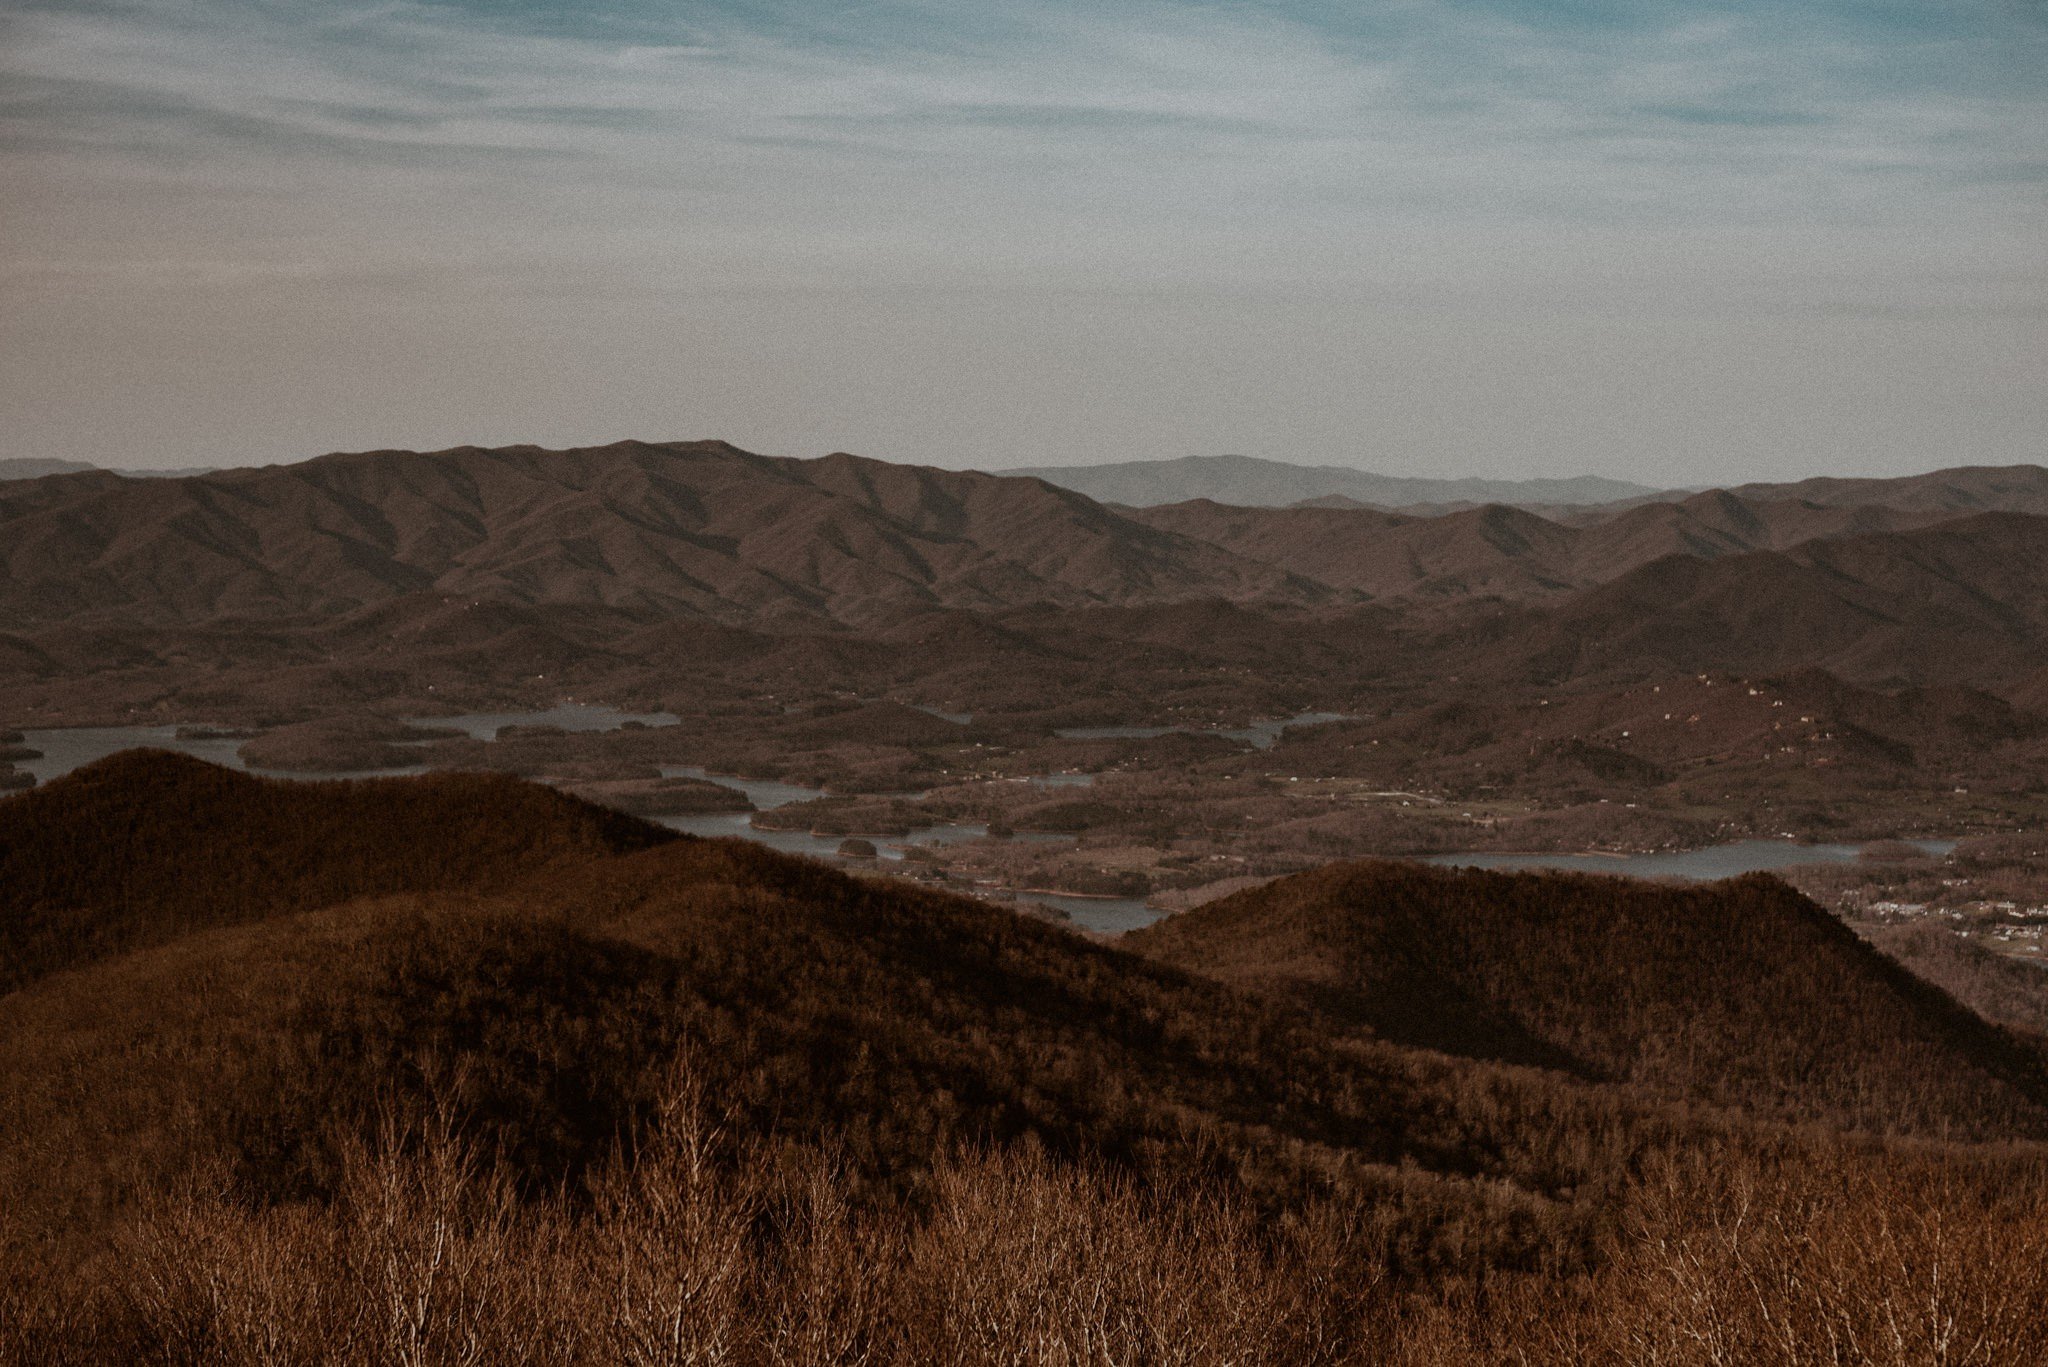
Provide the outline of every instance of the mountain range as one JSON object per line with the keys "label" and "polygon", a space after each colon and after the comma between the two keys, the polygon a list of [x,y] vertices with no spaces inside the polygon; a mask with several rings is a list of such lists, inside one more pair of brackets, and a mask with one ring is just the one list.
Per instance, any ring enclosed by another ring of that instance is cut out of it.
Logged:
{"label": "mountain range", "polygon": [[334,455],[298,464],[141,482],[95,472],[0,486],[0,612],[15,622],[119,616],[153,623],[330,615],[418,592],[526,602],[581,603],[753,623],[793,615],[860,624],[913,607],[992,608],[1017,604],[1157,601],[1191,597],[1314,598],[1318,589],[1289,583],[1285,573],[1199,541],[1134,523],[1079,495],[1038,482],[903,466],[839,455],[809,462],[755,455],[720,442],[621,445],[555,453],[527,447]]}
{"label": "mountain range", "polygon": [[[570,638],[536,647],[569,659],[658,622],[715,623],[774,634],[887,632],[925,615],[1162,608],[1222,601],[1267,614],[1386,612],[1414,646],[1444,612],[1488,615],[1471,669],[1532,680],[1653,669],[1826,667],[1866,682],[2019,682],[2048,666],[2048,474],[2033,467],[1954,470],[1887,483],[1709,492],[1562,521],[1500,504],[1433,516],[1339,507],[1241,508],[1205,501],[1121,511],[1041,480],[903,466],[846,455],[804,461],[756,455],[717,441],[545,451],[535,447],[334,455],[298,464],[142,481],[86,471],[0,485],[0,647],[27,673],[48,676],[89,630],[324,631],[355,621],[383,642],[473,639],[494,610],[537,609]],[[110,665],[106,635],[88,657]],[[120,651],[156,650],[130,634]]]}
{"label": "mountain range", "polygon": [[1081,466],[1017,468],[999,473],[1042,479],[1107,503],[1144,508],[1199,499],[1246,507],[1285,506],[1313,500],[1332,500],[1394,510],[1431,505],[1525,504],[1540,505],[1599,504],[1659,494],[1649,486],[1595,476],[1517,480],[1385,476],[1349,467],[1308,466],[1239,455],[1219,455]]}
{"label": "mountain range", "polygon": [[[0,491],[0,610],[12,622],[118,620],[158,624],[332,616],[416,593],[540,604],[582,604],[751,625],[808,619],[866,627],[922,610],[1142,604],[1209,599],[1307,606],[1381,601],[1552,600],[1623,580],[1666,558],[1743,561],[1723,574],[1795,575],[1825,561],[1836,580],[1889,573],[1878,562],[1899,556],[1939,575],[1917,548],[1947,544],[1929,528],[1971,514],[2048,512],[2048,473],[2035,468],[1950,471],[1903,481],[1720,491],[1637,505],[1574,523],[1499,504],[1432,517],[1344,507],[1242,508],[1207,500],[1121,511],[1040,480],[896,465],[842,454],[809,461],[755,455],[721,442],[630,444],[556,452],[527,447],[333,455],[304,463],[144,481],[91,472],[15,483]],[[1997,526],[2007,553],[2024,556],[2035,525],[2009,518]],[[1856,537],[1853,556],[1795,548]],[[1998,569],[1982,557],[1953,562],[1975,575]]]}

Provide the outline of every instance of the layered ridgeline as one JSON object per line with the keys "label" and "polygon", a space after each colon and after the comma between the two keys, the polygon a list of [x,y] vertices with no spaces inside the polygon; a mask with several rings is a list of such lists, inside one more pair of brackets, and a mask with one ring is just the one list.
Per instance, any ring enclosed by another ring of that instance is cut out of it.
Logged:
{"label": "layered ridgeline", "polygon": [[[2035,544],[2048,502],[2048,474],[2035,467],[1951,471],[1899,481],[1820,481],[1625,506],[1563,520],[1501,505],[1425,517],[1356,508],[1243,508],[1212,499],[1123,512],[1036,479],[939,470],[838,455],[810,461],[757,456],[721,442],[631,443],[554,453],[530,447],[335,455],[295,464],[140,482],[100,471],[20,482],[0,491],[0,613],[18,627],[95,623],[160,625],[331,616],[412,596],[605,608],[742,624],[877,623],[943,607],[986,611],[1027,606],[1152,605],[1205,598],[1292,606],[1494,598],[1547,602],[1618,581],[1667,559],[1738,560],[1766,580],[1818,564],[1885,585],[1881,560],[1928,561],[1921,528],[1985,512],[2020,513],[1998,535]],[[1886,533],[1899,535],[1846,568],[1819,551],[1799,552],[1789,564],[1758,554]],[[1959,565],[1955,578],[1972,591],[1976,566]]]}
{"label": "layered ridgeline", "polygon": [[1222,455],[1077,466],[1048,466],[1013,469],[1003,473],[1038,478],[1105,502],[1142,508],[1202,499],[1243,507],[1277,507],[1318,500],[1388,509],[1457,504],[1594,505],[1658,495],[1653,487],[1600,477],[1513,480],[1470,478],[1391,477],[1351,467],[1310,466],[1238,455]]}
{"label": "layered ridgeline", "polygon": [[225,618],[322,618],[421,592],[483,600],[591,606],[754,623],[792,617],[859,623],[917,608],[1158,601],[1197,597],[1305,599],[1316,591],[1215,547],[1134,523],[1078,495],[1033,481],[904,466],[840,455],[808,462],[755,455],[721,442],[626,444],[553,453],[529,447],[335,455],[301,463],[144,482],[101,473],[65,476],[0,488],[0,615],[17,624],[102,621],[186,625]]}
{"label": "layered ridgeline", "polygon": [[[957,671],[977,694],[1055,660],[1066,695],[1103,612],[1171,613],[1225,602],[1244,609],[1170,641],[1184,671],[1226,674],[1281,622],[1297,648],[1376,637],[1355,662],[1311,671],[1340,691],[1385,678],[1535,684],[1708,669],[1780,672],[1816,665],[1879,686],[1957,681],[2020,690],[2048,666],[2048,536],[2034,467],[1695,496],[1564,519],[1498,506],[1427,518],[1355,508],[1239,508],[1204,502],[1121,512],[1041,481],[902,466],[845,456],[787,461],[705,441],[550,452],[527,447],[335,455],[299,464],[148,481],[89,471],[0,485],[0,709],[23,717],[106,691],[109,710],[192,690],[201,676],[226,700],[248,683],[270,703],[323,702],[564,676],[616,695],[642,686],[649,660],[780,653],[787,637],[836,637],[814,653],[846,659],[873,689],[910,639],[956,633],[964,649],[912,664],[926,676]],[[850,639],[886,644],[864,667]]]}
{"label": "layered ridgeline", "polygon": [[[37,479],[48,475],[89,472],[106,468],[87,462],[50,458],[0,457],[0,481]],[[131,478],[171,478],[205,473],[209,466],[172,469],[116,469],[111,472]]]}
{"label": "layered ridgeline", "polygon": [[1712,560],[1760,551],[1785,551],[1812,541],[1874,532],[1905,531],[1956,518],[1960,513],[1748,499],[1715,491],[1676,502],[1637,505],[1598,520],[1566,522],[1515,507],[1494,506],[1433,516],[1330,507],[1248,509],[1201,501],[1137,510],[1132,516],[1148,525],[1200,539],[1336,590],[1383,598],[1441,601],[1483,596],[1540,602],[1613,581],[1665,557]]}
{"label": "layered ridgeline", "polygon": [[[1039,478],[1105,502],[1143,509],[1200,500],[1253,509],[1301,505],[1442,514],[1463,507],[1494,505],[1540,510],[1575,520],[1602,520],[1646,504],[1690,502],[1697,489],[1664,490],[1602,477],[1503,479],[1386,476],[1351,467],[1313,466],[1235,455],[1077,465],[1026,467],[1004,473]],[[1742,501],[1953,514],[1989,511],[2048,513],[2048,471],[2036,465],[1962,467],[1906,477],[1817,478],[1793,482],[1744,484],[1729,491]]]}
{"label": "layered ridgeline", "polygon": [[[0,999],[0,1356],[19,1361],[529,1360],[537,1342],[572,1360],[660,1360],[714,1348],[735,1362],[988,1361],[1029,1340],[1055,1360],[1542,1361],[1684,1360],[1708,1323],[1741,1360],[1773,1344],[1795,1361],[1842,1333],[1893,1333],[1908,1358],[1960,1326],[2002,1364],[2041,1349],[2037,1248],[2048,1233],[2035,1136],[2047,1126],[2029,1050],[1824,927],[1817,912],[1767,882],[1664,895],[1579,879],[1484,880],[1365,866],[1293,881],[1153,931],[1126,953],[983,904],[845,875],[737,842],[679,839],[550,793],[471,776],[292,787],[141,753],[0,803],[0,849],[35,881],[0,880],[0,918],[75,940]],[[1949,1138],[1897,1146],[1773,1128],[1786,1115]]]}

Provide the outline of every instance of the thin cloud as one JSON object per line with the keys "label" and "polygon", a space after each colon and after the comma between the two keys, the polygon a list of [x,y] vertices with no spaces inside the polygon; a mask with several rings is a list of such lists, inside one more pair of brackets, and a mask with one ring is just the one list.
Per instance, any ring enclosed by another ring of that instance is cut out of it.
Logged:
{"label": "thin cloud", "polygon": [[31,301],[50,331],[60,297],[256,299],[285,319],[296,287],[309,317],[403,294],[460,319],[482,298],[552,320],[563,303],[764,293],[852,299],[866,291],[987,301],[1068,292],[1217,301],[1202,318],[1294,308],[1300,295],[1358,298],[1361,319],[1442,313],[1479,332],[1490,315],[1862,317],[2024,315],[2041,297],[2043,151],[2048,139],[2048,27],[2039,8],[1988,0],[1906,4],[1403,0],[1366,7],[1292,0],[1226,6],[1029,0],[986,10],[952,4],[397,3],[331,7],[283,0],[138,0],[134,3],[16,5],[0,38],[0,174],[8,177],[0,300]]}

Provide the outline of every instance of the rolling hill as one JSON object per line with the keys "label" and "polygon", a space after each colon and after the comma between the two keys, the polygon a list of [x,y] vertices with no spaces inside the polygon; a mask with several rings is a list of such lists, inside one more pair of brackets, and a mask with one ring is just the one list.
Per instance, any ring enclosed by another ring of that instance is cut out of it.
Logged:
{"label": "rolling hill", "polygon": [[1788,483],[1738,485],[1728,492],[1747,500],[1791,500],[1831,507],[1884,507],[1902,511],[1953,514],[1996,512],[2048,514],[2048,468],[2033,463],[2007,466],[1954,467],[1911,476],[1855,478],[1823,477]]}
{"label": "rolling hill", "polygon": [[9,1216],[76,1253],[140,1198],[210,1164],[259,1203],[303,1199],[336,1182],[348,1137],[373,1134],[380,1107],[452,1106],[534,1192],[560,1187],[646,1121],[679,1058],[687,1058],[738,1134],[834,1144],[874,1191],[915,1192],[922,1173],[961,1144],[1019,1145],[1160,1176],[1230,1174],[1260,1200],[1294,1203],[1316,1192],[1409,1193],[1397,1233],[1415,1255],[1459,1239],[1486,1258],[1569,1257],[1590,1211],[1567,1190],[1593,1191],[1637,1148],[1681,1132],[1651,1109],[1572,1084],[1340,1037],[1311,1018],[979,902],[849,876],[741,842],[683,839],[527,785],[477,775],[296,786],[222,771],[170,754],[134,752],[0,804],[0,844],[32,882],[6,885],[5,925],[38,924],[40,952],[0,999],[0,1090],[10,1109],[0,1140],[0,1187],[16,1196]]}
{"label": "rolling hill", "polygon": [[1623,879],[1496,873],[1385,863],[1335,864],[1188,911],[1125,937],[1130,947],[1160,960],[1314,1006],[1390,1040],[1470,1056],[1525,1063],[1789,1118],[1936,1134],[2048,1134],[2048,1058],[2040,1039],[2015,1037],[1990,1026],[1863,944],[1832,916],[1772,878],[1759,876],[1700,887],[1662,887]]}
{"label": "rolling hill", "polygon": [[[1029,1341],[1060,1361],[1427,1362],[1684,1362],[1707,1329],[1733,1360],[1810,1360],[1849,1333],[1918,1361],[1961,1331],[2001,1365],[2040,1356],[2043,1130],[2036,1042],[1994,1029],[1883,961],[1768,879],[1679,892],[1584,879],[1461,875],[1386,865],[1335,867],[1193,911],[1115,949],[986,904],[846,874],[737,842],[675,838],[551,793],[480,775],[291,786],[146,752],[116,758],[0,804],[3,921],[54,930],[58,949],[0,1002],[0,1359],[35,1363],[408,1361],[669,1360],[715,1349],[742,1363],[1000,1361]],[[1915,1132],[1892,1143],[1833,1126]]]}
{"label": "rolling hill", "polygon": [[487,775],[439,775],[405,783],[268,784],[168,751],[122,753],[0,806],[0,994],[17,989],[40,977],[201,930],[374,895],[501,884],[556,862],[586,859],[666,842],[672,834],[540,787]]}

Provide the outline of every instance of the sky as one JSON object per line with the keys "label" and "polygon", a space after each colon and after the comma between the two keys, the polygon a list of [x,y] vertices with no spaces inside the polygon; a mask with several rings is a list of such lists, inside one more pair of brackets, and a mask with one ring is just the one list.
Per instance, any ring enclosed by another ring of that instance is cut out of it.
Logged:
{"label": "sky", "polygon": [[717,438],[784,455],[832,452],[979,469],[1233,453],[1410,475],[1525,477],[1594,473],[1674,486],[2048,459],[2048,0],[1478,0],[915,3],[167,0],[0,0],[0,454],[146,467],[277,463],[340,449]]}

